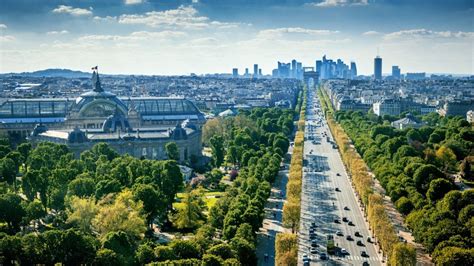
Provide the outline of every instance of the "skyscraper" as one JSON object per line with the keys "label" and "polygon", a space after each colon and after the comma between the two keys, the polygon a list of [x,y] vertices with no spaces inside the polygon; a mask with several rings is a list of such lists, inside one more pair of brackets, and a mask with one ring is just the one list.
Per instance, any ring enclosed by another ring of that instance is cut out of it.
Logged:
{"label": "skyscraper", "polygon": [[356,64],[355,62],[351,62],[350,65],[350,77],[351,79],[355,79],[357,76],[357,69]]}
{"label": "skyscraper", "polygon": [[382,78],[382,58],[378,56],[374,59],[374,79],[377,80],[381,80]]}
{"label": "skyscraper", "polygon": [[317,73],[321,74],[322,61],[320,60],[316,60],[316,65],[315,63],[316,69],[315,67]]}
{"label": "skyscraper", "polygon": [[291,76],[292,78],[296,78],[297,74],[296,68],[297,62],[294,58],[291,62]]}
{"label": "skyscraper", "polygon": [[239,76],[238,72],[238,68],[233,68],[232,72],[232,76],[235,78],[237,78]]}
{"label": "skyscraper", "polygon": [[400,79],[401,77],[401,71],[399,67],[397,66],[392,66],[392,78],[396,79]]}
{"label": "skyscraper", "polygon": [[254,64],[253,69],[254,67],[253,72],[254,78],[257,78],[258,76],[258,71],[259,67],[258,69],[258,64]]}

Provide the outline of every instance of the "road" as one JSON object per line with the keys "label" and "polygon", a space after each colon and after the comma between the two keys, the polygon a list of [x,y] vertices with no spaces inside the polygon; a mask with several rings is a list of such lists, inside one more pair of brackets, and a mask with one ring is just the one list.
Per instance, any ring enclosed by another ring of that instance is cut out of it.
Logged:
{"label": "road", "polygon": [[[299,253],[298,264],[303,266],[303,256],[307,255],[311,260],[310,265],[363,265],[364,261],[371,265],[383,265],[382,259],[375,245],[367,241],[367,237],[373,238],[369,233],[368,227],[337,149],[333,147],[333,138],[325,120],[318,108],[314,108],[315,105],[319,107],[319,101],[314,91],[310,91],[308,97],[304,151],[304,160],[301,210],[301,216],[299,236]],[[329,254],[326,247],[328,240],[328,234],[334,238],[335,254],[329,255],[327,260],[319,259],[322,253]],[[312,223],[315,223],[314,243],[318,246],[311,252],[311,243],[309,231]],[[344,216],[355,225],[352,226],[343,220]],[[335,235],[337,231],[342,232],[342,236]],[[351,241],[345,238],[349,235],[353,237]],[[348,254],[342,255],[342,249],[346,250]],[[362,251],[366,252],[368,256],[361,256]],[[356,230],[361,236],[355,236]],[[357,241],[361,241],[361,245],[357,245]],[[339,223],[334,222],[339,219]]]}
{"label": "road", "polygon": [[[258,260],[258,265],[275,265],[275,238],[277,233],[282,232],[286,232],[290,231],[282,226],[282,210],[284,201],[286,197],[286,186],[288,179],[289,170],[289,165],[290,159],[284,161],[284,169],[280,170],[277,178],[272,185],[271,194],[265,206],[265,216],[262,227],[257,234],[257,247],[256,252]],[[291,156],[293,147],[289,147],[288,156]]]}

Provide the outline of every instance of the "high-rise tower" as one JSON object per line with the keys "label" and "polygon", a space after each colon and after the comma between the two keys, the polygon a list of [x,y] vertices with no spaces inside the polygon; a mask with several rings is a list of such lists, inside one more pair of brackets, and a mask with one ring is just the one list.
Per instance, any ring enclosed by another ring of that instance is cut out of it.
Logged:
{"label": "high-rise tower", "polygon": [[376,58],[374,60],[374,79],[377,80],[382,80],[382,58],[378,56],[376,56]]}

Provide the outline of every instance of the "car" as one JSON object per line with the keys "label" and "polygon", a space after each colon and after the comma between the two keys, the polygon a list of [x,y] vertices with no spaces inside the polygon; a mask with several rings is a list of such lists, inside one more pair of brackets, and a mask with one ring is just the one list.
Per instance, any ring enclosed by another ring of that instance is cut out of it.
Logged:
{"label": "car", "polygon": [[349,221],[348,224],[350,226],[355,226],[353,222],[351,221]]}
{"label": "car", "polygon": [[327,256],[326,253],[321,253],[319,257],[319,259],[323,260],[327,260]]}
{"label": "car", "polygon": [[310,226],[312,228],[316,228],[317,226],[315,222],[312,222]]}
{"label": "car", "polygon": [[336,173],[336,176],[341,176],[340,173]]}
{"label": "car", "polygon": [[369,257],[367,253],[365,251],[361,251],[361,256],[364,257]]}
{"label": "car", "polygon": [[345,205],[344,210],[349,211],[350,209],[346,206]]}
{"label": "car", "polygon": [[369,266],[370,264],[366,261],[364,261],[362,265],[363,266]]}
{"label": "car", "polygon": [[314,234],[315,233],[315,229],[314,228],[310,228],[309,230],[309,234]]}
{"label": "car", "polygon": [[334,222],[334,223],[338,223],[339,224],[340,223],[339,219],[335,219]]}
{"label": "car", "polygon": [[344,222],[348,222],[348,221],[347,217],[343,217],[342,220]]}
{"label": "car", "polygon": [[314,234],[310,234],[310,237],[309,237],[311,240],[316,239],[316,234],[312,233]]}
{"label": "car", "polygon": [[340,192],[341,190],[337,187],[336,186],[335,191],[336,191]]}
{"label": "car", "polygon": [[302,258],[303,262],[309,261],[307,262],[311,261],[311,260],[307,254],[303,254]]}
{"label": "car", "polygon": [[318,254],[318,251],[316,247],[311,247],[310,249],[310,253],[313,254]]}
{"label": "car", "polygon": [[341,231],[337,231],[336,234],[338,236],[343,236],[343,233]]}
{"label": "car", "polygon": [[362,237],[362,236],[357,230],[355,233],[356,238],[357,237]]}
{"label": "car", "polygon": [[340,252],[342,256],[343,255],[349,255],[348,251],[346,249],[342,248]]}
{"label": "car", "polygon": [[363,241],[358,240],[356,244],[359,246],[363,246],[365,245],[361,242]]}
{"label": "car", "polygon": [[318,247],[317,240],[316,241],[315,239],[311,241],[311,247],[315,247],[314,248]]}
{"label": "car", "polygon": [[370,237],[367,237],[367,242],[369,243],[373,242],[372,241]]}
{"label": "car", "polygon": [[346,240],[351,241],[353,241],[353,238],[349,235],[347,235],[346,238]]}
{"label": "car", "polygon": [[303,266],[310,266],[310,261],[304,261],[303,264]]}

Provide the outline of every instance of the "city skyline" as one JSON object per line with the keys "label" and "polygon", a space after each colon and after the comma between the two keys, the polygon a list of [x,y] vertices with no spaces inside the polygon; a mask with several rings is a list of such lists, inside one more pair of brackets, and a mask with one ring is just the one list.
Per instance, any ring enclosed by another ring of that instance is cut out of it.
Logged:
{"label": "city skyline", "polygon": [[[30,0],[12,1],[3,1],[0,13],[0,72],[22,72],[50,68],[65,68],[86,71],[90,70],[90,63],[101,65],[102,72],[113,74],[138,74],[157,75],[221,73],[231,73],[233,68],[238,68],[240,73],[257,63],[264,75],[271,75],[278,61],[287,62],[296,59],[305,66],[314,66],[314,61],[325,55],[331,58],[340,58],[346,62],[356,61],[359,75],[373,75],[373,60],[379,48],[383,62],[383,74],[388,74],[394,64],[401,67],[403,73],[414,72],[463,74],[474,74],[474,33],[472,29],[474,10],[471,1],[432,1],[428,4],[423,1],[386,1],[324,0],[260,1],[256,3],[242,0],[225,2],[199,0],[165,1],[140,0],[112,1],[50,1],[41,4]],[[36,8],[31,11],[32,2]]]}

